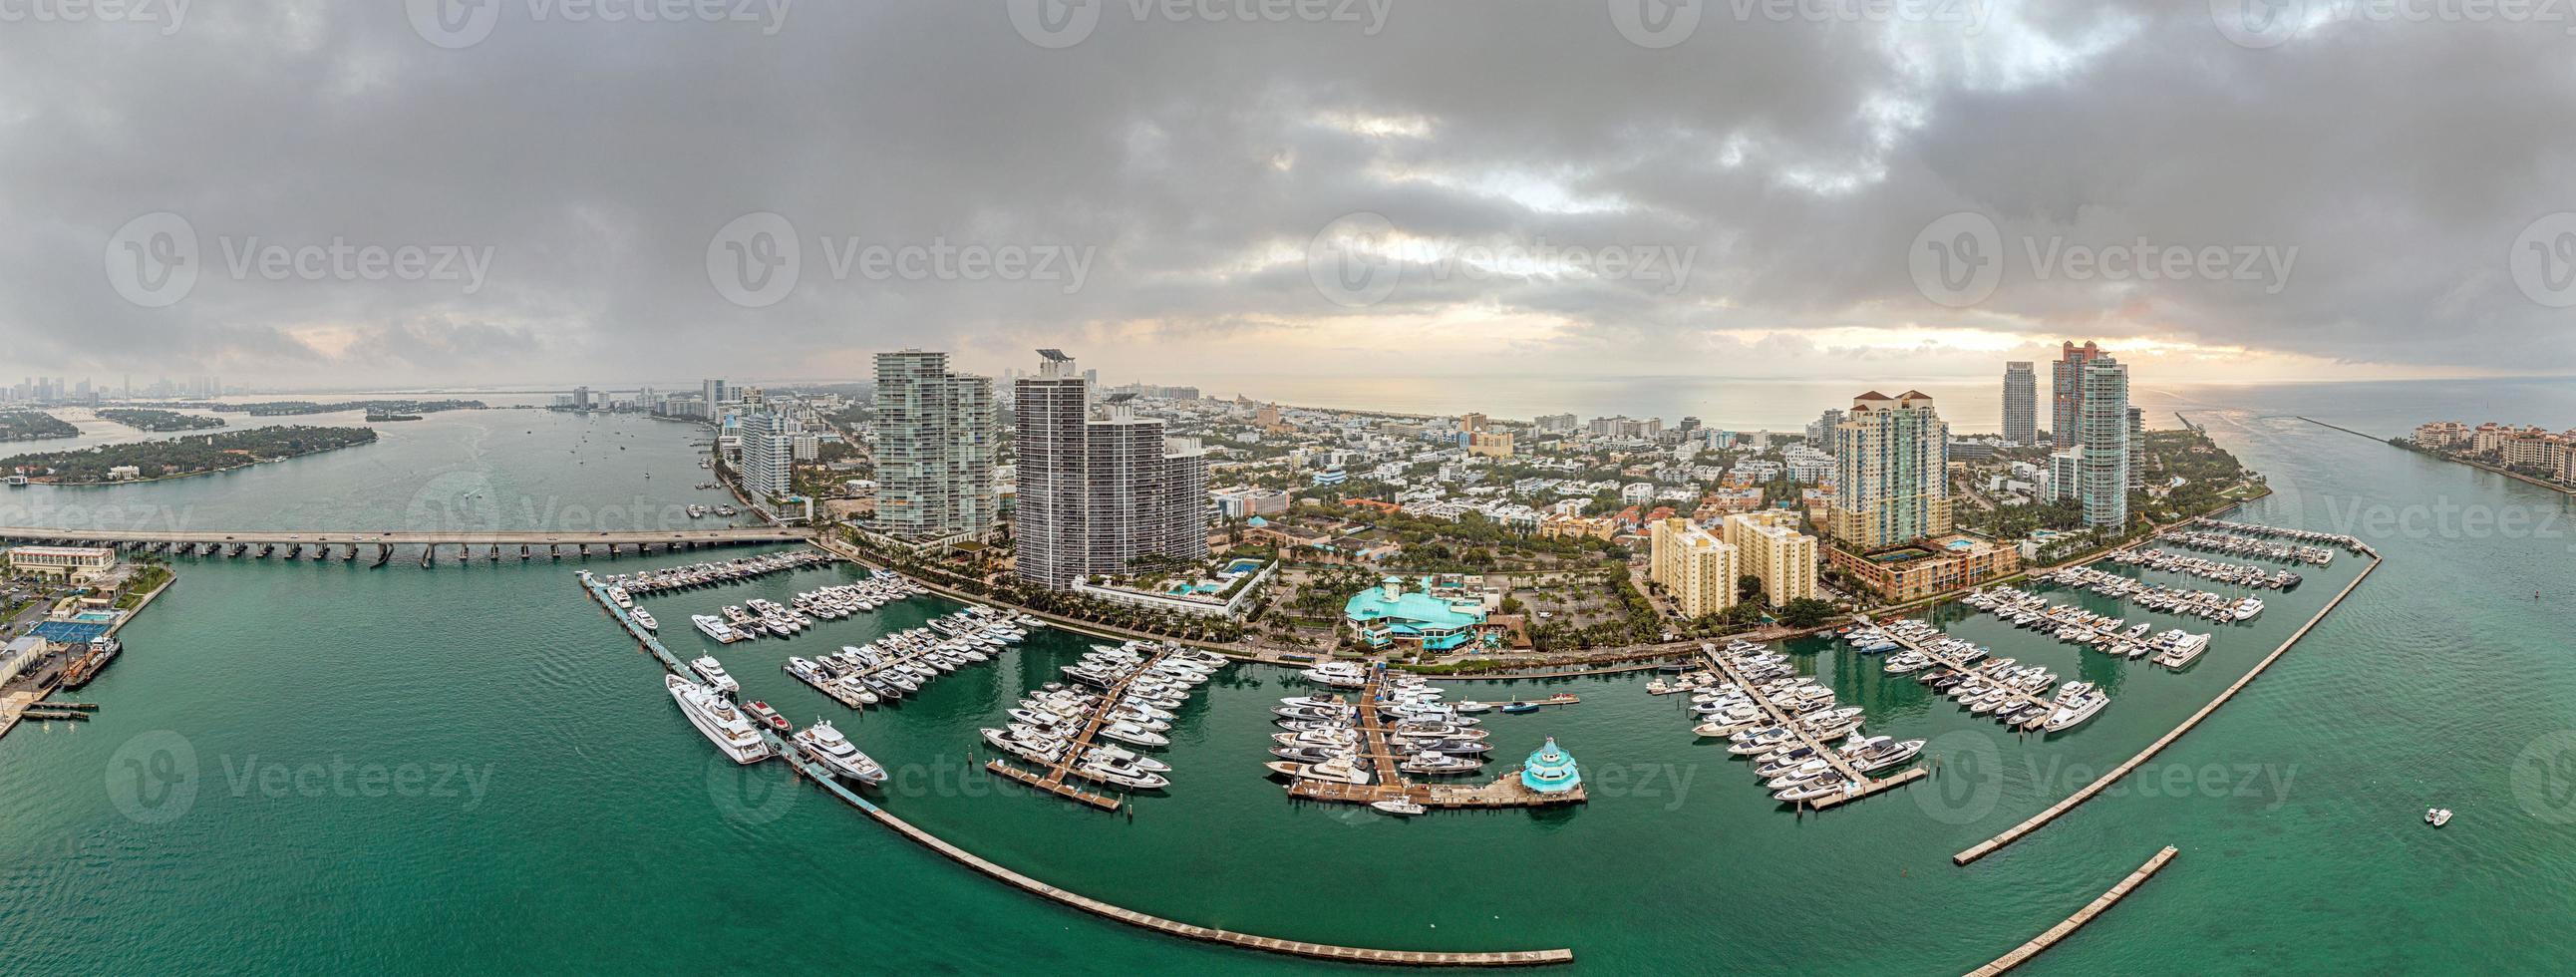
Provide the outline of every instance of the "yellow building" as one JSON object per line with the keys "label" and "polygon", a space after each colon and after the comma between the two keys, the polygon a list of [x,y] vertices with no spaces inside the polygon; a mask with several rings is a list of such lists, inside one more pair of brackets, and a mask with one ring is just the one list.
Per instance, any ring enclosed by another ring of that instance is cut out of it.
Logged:
{"label": "yellow building", "polygon": [[1651,524],[1649,578],[1663,587],[1682,616],[1694,618],[1719,613],[1736,603],[1736,584],[1743,572],[1738,549],[1683,518],[1669,518]]}
{"label": "yellow building", "polygon": [[2020,572],[2021,562],[2017,548],[1997,545],[1974,537],[1954,535],[1863,553],[1832,547],[1828,556],[1847,579],[1889,601],[1909,601],[1976,586]]}
{"label": "yellow building", "polygon": [[1774,605],[1818,596],[1817,576],[1818,540],[1797,530],[1803,520],[1796,511],[1772,509],[1729,515],[1722,526],[1724,541],[1738,549],[1742,573],[1761,579],[1766,601]]}
{"label": "yellow building", "polygon": [[10,569],[17,573],[61,577],[76,583],[93,579],[115,568],[117,561],[117,551],[107,548],[34,546],[21,546],[7,550],[6,556]]}
{"label": "yellow building", "polygon": [[1575,516],[1551,516],[1542,520],[1537,534],[1544,539],[1567,537],[1586,537],[1604,540],[1613,539],[1619,532],[1619,524],[1615,519]]}
{"label": "yellow building", "polygon": [[1514,452],[1514,441],[1511,432],[1478,431],[1468,434],[1467,452],[1471,455],[1504,458],[1510,458]]}

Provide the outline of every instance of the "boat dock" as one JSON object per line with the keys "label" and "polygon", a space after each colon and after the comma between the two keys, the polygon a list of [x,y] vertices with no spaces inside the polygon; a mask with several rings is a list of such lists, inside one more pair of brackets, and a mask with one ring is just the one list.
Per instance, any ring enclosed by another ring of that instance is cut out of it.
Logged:
{"label": "boat dock", "polygon": [[[1892,630],[1885,630],[1886,635],[1901,646],[1921,654],[1940,666],[1961,672],[1972,672],[1975,668],[1971,664],[1934,649],[1933,645],[1918,642]],[[2057,703],[2019,688],[2007,688],[2008,699],[2016,708],[2037,706],[2054,711]],[[2008,711],[1999,707],[1995,712],[2000,713]]]}
{"label": "boat dock", "polygon": [[1482,785],[1415,783],[1406,777],[1399,766],[1400,758],[1388,743],[1383,719],[1377,707],[1384,672],[1372,668],[1358,700],[1357,719],[1362,738],[1359,759],[1371,766],[1371,784],[1343,784],[1298,777],[1287,789],[1291,798],[1347,803],[1366,804],[1406,798],[1425,807],[1478,809],[1549,806],[1585,802],[1584,788],[1578,783],[1571,791],[1549,794],[1531,790],[1519,781],[1517,768],[1504,774],[1498,781]]}
{"label": "boat dock", "polygon": [[2373,552],[2368,565],[2312,618],[2251,669],[2209,702],[2134,756],[2062,800],[1992,838],[1953,855],[1954,864],[1966,866],[2035,831],[2111,786],[2187,733],[2254,680],[2313,629],[2380,566],[2381,559]]}
{"label": "boat dock", "polygon": [[1122,804],[1118,799],[1082,790],[1064,783],[1069,777],[1106,783],[1078,768],[1077,764],[1091,749],[1100,728],[1104,725],[1131,683],[1170,655],[1172,645],[1158,645],[1157,650],[1141,664],[1103,692],[1079,732],[1067,745],[1058,760],[1041,765],[1044,773],[1031,773],[996,759],[987,762],[985,769],[1030,786],[1106,811],[1114,811]]}
{"label": "boat dock", "polygon": [[2166,846],[2117,884],[2064,920],[1996,960],[1969,973],[1966,977],[1995,977],[2021,965],[2071,934],[2117,903],[2158,872],[2177,854],[2177,848]]}
{"label": "boat dock", "polygon": [[1905,784],[1927,775],[1927,771],[1917,765],[1886,779],[1872,778],[1852,767],[1837,748],[1814,738],[1797,718],[1760,691],[1727,657],[1712,646],[1703,646],[1701,653],[1714,669],[1739,688],[1778,726],[1790,730],[1800,743],[1811,748],[1855,788],[1842,793],[1797,803],[1811,810],[1822,810]]}

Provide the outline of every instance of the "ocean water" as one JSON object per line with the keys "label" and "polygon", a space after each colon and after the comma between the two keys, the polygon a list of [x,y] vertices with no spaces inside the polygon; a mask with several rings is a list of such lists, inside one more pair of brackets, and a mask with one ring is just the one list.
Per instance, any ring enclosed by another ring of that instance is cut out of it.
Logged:
{"label": "ocean water", "polygon": [[[746,688],[801,723],[828,716],[897,774],[880,803],[923,828],[1037,878],[1147,912],[1267,935],[1405,949],[1573,948],[1573,972],[1962,972],[2060,920],[2169,843],[2183,852],[2152,884],[2029,967],[2036,974],[2555,970],[2576,948],[2562,921],[2576,877],[2576,681],[2560,623],[2575,595],[2569,497],[2293,419],[2292,413],[2392,433],[2424,413],[2477,417],[2481,405],[2395,391],[2347,402],[2296,387],[2183,407],[2281,489],[2241,518],[2361,534],[2388,562],[2291,654],[2140,774],[2027,839],[1967,869],[1948,857],[2054,801],[2162,733],[2267,653],[2361,568],[2342,557],[2244,626],[2157,620],[2217,632],[2211,651],[2182,674],[2080,651],[1951,607],[1936,616],[1952,632],[2109,688],[2115,703],[2089,725],[2052,737],[2014,735],[1820,640],[1791,647],[1881,734],[1928,738],[1932,779],[1814,816],[1779,810],[1740,761],[1692,738],[1678,701],[1644,694],[1645,676],[1456,686],[1462,698],[1577,692],[1581,704],[1489,719],[1500,771],[1552,735],[1581,762],[1593,799],[1581,808],[1388,818],[1360,808],[1294,803],[1264,773],[1268,703],[1307,690],[1283,670],[1235,666],[1184,709],[1173,736],[1174,787],[1113,816],[993,781],[975,734],[1085,644],[1049,631],[997,662],[948,676],[900,707],[853,715],[777,670],[786,656],[856,643],[952,606],[926,598],[797,637],[716,650]],[[103,704],[95,722],[28,725],[0,745],[0,971],[64,961],[107,972],[570,973],[774,968],[954,973],[1269,973],[1330,967],[1161,938],[1027,897],[898,838],[772,765],[732,767],[680,718],[644,656],[581,593],[572,573],[686,561],[662,556],[437,566],[182,560],[180,583],[126,632],[130,651],[77,698]],[[9,520],[292,526],[548,525],[551,519],[654,518],[699,497],[688,426],[490,411],[390,426],[378,445],[166,485],[8,493]],[[685,655],[700,643],[684,618],[753,596],[782,597],[852,573],[835,567],[647,601]],[[2545,423],[2576,413],[2544,397],[2495,410]],[[2436,803],[2460,814],[2439,832],[2419,820]]]}

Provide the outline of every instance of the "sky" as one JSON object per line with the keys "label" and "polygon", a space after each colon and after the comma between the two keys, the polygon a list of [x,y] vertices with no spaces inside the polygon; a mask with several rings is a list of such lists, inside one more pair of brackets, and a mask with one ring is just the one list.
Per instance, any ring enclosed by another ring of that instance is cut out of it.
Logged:
{"label": "sky", "polygon": [[1993,377],[2007,359],[2048,360],[2060,339],[2099,340],[2155,383],[2575,374],[2576,28],[2555,5],[2475,17],[2431,0],[2392,6],[2289,0],[2019,4],[1964,0],[1478,0],[911,0],[391,0],[379,3],[147,0],[105,11],[7,0],[0,21],[0,376],[198,376],[290,388],[602,382],[640,378],[864,379],[874,350],[951,349],[968,369],[1032,368],[1032,347],[1065,347],[1110,378],[1257,388],[1262,375],[1451,380],[1544,374],[1899,379]]}

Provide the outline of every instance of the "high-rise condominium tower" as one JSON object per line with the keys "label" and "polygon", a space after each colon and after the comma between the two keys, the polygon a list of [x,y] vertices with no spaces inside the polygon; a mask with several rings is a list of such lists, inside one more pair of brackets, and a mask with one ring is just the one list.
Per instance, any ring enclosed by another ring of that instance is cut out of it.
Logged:
{"label": "high-rise condominium tower", "polygon": [[997,506],[992,473],[998,429],[990,378],[948,372],[947,353],[908,349],[877,354],[875,361],[875,451],[878,469],[877,528],[900,539],[923,541],[982,534],[995,523]]}
{"label": "high-rise condominium tower", "polygon": [[2129,438],[2131,419],[2128,404],[2128,377],[2126,368],[2107,355],[2093,358],[2084,367],[2081,386],[2082,411],[2077,423],[2081,446],[2077,451],[2078,498],[2082,502],[2086,526],[2116,529],[2126,525],[2131,456]]}
{"label": "high-rise condominium tower", "polygon": [[1208,468],[1197,439],[1166,437],[1162,420],[1137,418],[1129,394],[1106,397],[1096,413],[1089,406],[1089,375],[1076,370],[1072,358],[1058,350],[1043,350],[1039,374],[1014,381],[1015,491],[1013,526],[1017,573],[1022,582],[1063,590],[1084,577],[1135,573],[1154,558],[1197,560],[1207,556]]}
{"label": "high-rise condominium tower", "polygon": [[2034,363],[2027,361],[2008,361],[2003,381],[2002,408],[2002,437],[2025,446],[2036,442],[2036,400]]}
{"label": "high-rise condominium tower", "polygon": [[1948,425],[1938,417],[1931,397],[1911,390],[1893,399],[1873,390],[1856,398],[1835,433],[1837,499],[1829,513],[1828,533],[1849,549],[1864,551],[1897,545],[1949,532],[1952,523],[1946,489]]}

